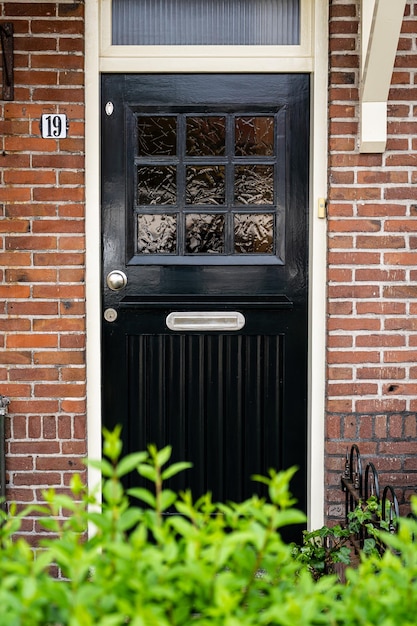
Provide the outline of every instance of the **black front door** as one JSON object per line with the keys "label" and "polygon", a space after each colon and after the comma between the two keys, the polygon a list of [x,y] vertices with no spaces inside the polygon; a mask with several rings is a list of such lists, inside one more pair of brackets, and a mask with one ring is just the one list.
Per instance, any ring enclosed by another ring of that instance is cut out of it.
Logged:
{"label": "black front door", "polygon": [[143,449],[150,443],[173,445],[173,459],[192,461],[194,466],[179,479],[178,488],[190,487],[196,497],[210,489],[214,499],[242,500],[258,489],[250,475],[296,465],[300,468],[292,487],[302,509],[306,507],[308,178],[309,132],[309,77],[305,75],[205,75],[103,75],[102,80],[102,118],[103,404],[104,426],[122,423],[125,452]]}

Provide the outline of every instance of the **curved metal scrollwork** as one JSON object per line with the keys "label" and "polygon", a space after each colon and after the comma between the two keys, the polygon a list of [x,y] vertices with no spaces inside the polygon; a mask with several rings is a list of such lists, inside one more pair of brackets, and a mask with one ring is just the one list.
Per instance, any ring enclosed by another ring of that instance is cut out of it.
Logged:
{"label": "curved metal scrollwork", "polygon": [[[374,496],[381,505],[381,520],[388,523],[388,528],[390,532],[395,532],[396,528],[395,520],[399,517],[399,503],[393,487],[389,485],[384,488],[381,500],[379,479],[377,470],[375,466],[372,462],[368,462],[366,466],[364,476],[362,470],[362,462],[360,452],[357,444],[352,444],[350,451],[346,451],[345,465],[344,472],[341,479],[342,485],[342,489],[345,493],[345,518],[348,523],[349,515],[362,501],[367,502],[370,497]],[[355,544],[362,549],[364,541],[367,537],[367,532],[362,529],[356,538]],[[379,525],[379,520],[375,517],[374,525]]]}
{"label": "curved metal scrollwork", "polygon": [[387,522],[388,520],[388,528],[389,532],[395,532],[395,521],[399,516],[399,506],[397,497],[393,488],[391,485],[388,485],[384,488],[383,493],[381,506],[382,510],[382,519]]}
{"label": "curved metal scrollwork", "polygon": [[379,480],[378,473],[373,463],[369,462],[366,467],[365,471],[364,490],[364,498],[366,502],[370,496],[375,496],[379,501],[380,497],[380,493]]}
{"label": "curved metal scrollwork", "polygon": [[359,495],[362,496],[362,465],[360,452],[358,446],[354,443],[351,448],[350,455],[350,478],[353,483],[354,487],[359,491]]}

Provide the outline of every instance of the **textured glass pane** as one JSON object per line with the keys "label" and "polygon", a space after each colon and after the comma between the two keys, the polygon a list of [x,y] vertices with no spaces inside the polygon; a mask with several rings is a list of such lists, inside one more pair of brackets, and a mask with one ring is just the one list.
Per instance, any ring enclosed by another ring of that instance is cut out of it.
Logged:
{"label": "textured glass pane", "polygon": [[137,121],[138,129],[138,153],[140,156],[163,155],[174,156],[176,153],[176,117],[171,117],[153,116],[151,117],[139,117]]}
{"label": "textured glass pane", "polygon": [[274,153],[274,117],[238,117],[235,121],[235,154],[238,156],[248,156],[255,155],[272,156]]}
{"label": "textured glass pane", "polygon": [[190,156],[216,156],[225,154],[225,117],[207,117],[191,117],[187,118],[186,133],[186,153]]}
{"label": "textured glass pane", "polygon": [[300,0],[112,0],[112,45],[298,45],[300,41]]}
{"label": "textured glass pane", "polygon": [[273,204],[274,192],[274,169],[272,165],[243,165],[235,167],[235,202],[242,205]]}
{"label": "textured glass pane", "polygon": [[177,226],[177,220],[175,215],[160,215],[140,214],[138,217],[138,253],[147,254],[172,254],[176,253],[176,244],[177,236],[176,232]]}
{"label": "textured glass pane", "polygon": [[186,253],[199,254],[224,253],[224,216],[215,214],[190,214],[186,216]]}
{"label": "textured glass pane", "polygon": [[194,167],[190,166],[186,168],[186,200],[187,204],[210,204],[215,205],[224,204],[225,200],[225,166],[198,166]]}
{"label": "textured glass pane", "polygon": [[235,253],[250,254],[273,254],[274,250],[274,222],[272,214],[236,214],[234,217],[234,227]]}
{"label": "textured glass pane", "polygon": [[176,203],[176,168],[173,166],[139,166],[137,169],[138,204],[145,205],[167,205]]}

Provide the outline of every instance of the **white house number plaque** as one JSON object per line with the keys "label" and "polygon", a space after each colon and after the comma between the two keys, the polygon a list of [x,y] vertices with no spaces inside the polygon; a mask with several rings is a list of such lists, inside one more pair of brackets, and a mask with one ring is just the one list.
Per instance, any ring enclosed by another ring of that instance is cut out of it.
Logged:
{"label": "white house number plaque", "polygon": [[67,134],[67,118],[66,114],[42,114],[41,119],[41,134],[42,138],[46,138],[57,139],[66,138]]}

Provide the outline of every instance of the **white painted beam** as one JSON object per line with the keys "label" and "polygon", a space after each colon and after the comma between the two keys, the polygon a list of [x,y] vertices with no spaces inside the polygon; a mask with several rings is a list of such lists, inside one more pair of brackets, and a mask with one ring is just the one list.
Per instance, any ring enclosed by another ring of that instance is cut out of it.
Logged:
{"label": "white painted beam", "polygon": [[385,151],[387,138],[387,102],[362,102],[360,104],[360,152],[365,153],[381,153]]}
{"label": "white painted beam", "polygon": [[361,0],[361,54],[360,115],[360,143],[359,148],[361,152],[383,152],[386,146],[387,132],[387,101],[404,13],[407,0]]}
{"label": "white painted beam", "polygon": [[371,30],[376,2],[376,0],[362,0],[361,5],[361,11],[360,15],[361,21],[360,25],[361,47],[361,78],[364,75],[365,63],[370,40]]}

